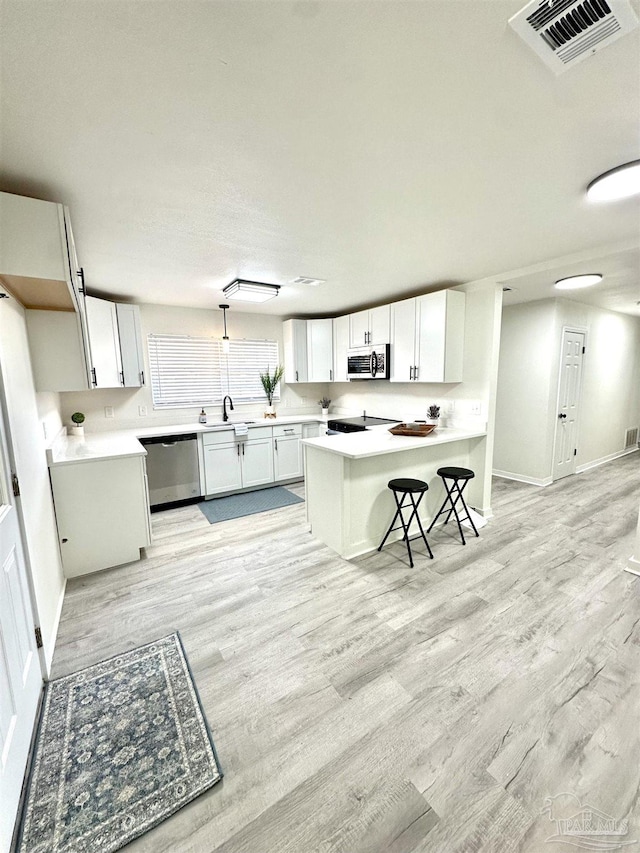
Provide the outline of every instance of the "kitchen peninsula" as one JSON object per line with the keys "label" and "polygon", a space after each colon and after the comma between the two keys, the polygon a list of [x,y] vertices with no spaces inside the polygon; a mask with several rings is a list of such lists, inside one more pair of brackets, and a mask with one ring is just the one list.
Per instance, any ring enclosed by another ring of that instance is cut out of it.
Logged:
{"label": "kitchen peninsula", "polygon": [[[444,488],[436,472],[439,467],[446,465],[469,467],[476,473],[465,494],[468,504],[483,511],[486,446],[485,430],[440,428],[426,437],[393,436],[384,426],[362,432],[327,436],[304,440],[305,456],[307,512],[312,534],[347,559],[377,548],[395,512],[393,497],[386,484],[394,477],[411,477],[425,480],[430,486],[421,507],[420,518],[428,524],[444,498]],[[399,539],[403,533],[399,531],[391,535]]]}

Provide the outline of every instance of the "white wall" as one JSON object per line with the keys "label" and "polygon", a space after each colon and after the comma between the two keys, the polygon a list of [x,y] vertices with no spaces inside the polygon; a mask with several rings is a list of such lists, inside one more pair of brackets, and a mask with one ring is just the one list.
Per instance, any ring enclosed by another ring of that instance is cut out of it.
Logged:
{"label": "white wall", "polygon": [[36,394],[36,405],[44,439],[49,443],[60,432],[62,425],[60,393],[51,392],[40,392]]}
{"label": "white wall", "polygon": [[[65,392],[60,395],[64,422],[69,425],[71,413],[81,411],[86,415],[85,430],[99,431],[146,426],[197,422],[201,407],[154,411],[150,384],[140,389],[108,389],[83,392]],[[150,376],[146,341],[149,333],[221,337],[223,318],[221,310],[196,309],[146,304],[140,306],[146,377]],[[228,334],[231,338],[262,339],[278,340],[281,363],[283,359],[282,322],[280,318],[268,315],[234,312],[230,309],[227,313]],[[281,383],[281,399],[277,406],[278,411],[289,414],[319,414],[318,401],[328,386],[313,384],[286,385]],[[261,404],[236,404],[234,417],[262,417],[265,407]],[[222,417],[222,406],[207,406],[206,411],[211,421]],[[106,406],[113,406],[115,418],[111,419],[105,417]],[[148,414],[143,417],[139,413],[139,406],[145,406]]]}
{"label": "white wall", "polygon": [[[44,439],[33,382],[27,337],[24,310],[14,299],[0,300],[0,362],[7,405],[10,435],[21,492],[20,500],[26,537],[27,553],[34,588],[37,619],[42,631],[45,659],[48,671],[53,654],[58,623],[64,594],[65,582],[60,558],[46,456]],[[43,401],[44,418],[53,423],[55,419],[55,394]]]}
{"label": "white wall", "polygon": [[555,372],[561,344],[556,345],[556,306],[553,299],[507,307],[503,309],[496,402],[495,436],[493,465],[494,471],[507,473],[539,484],[551,482],[551,467],[555,422],[549,418],[550,407],[554,406]]}
{"label": "white wall", "polygon": [[576,459],[578,471],[613,458],[624,452],[625,430],[640,424],[640,319],[564,299],[552,299],[506,307],[503,313],[497,395],[494,459],[494,471],[543,485],[551,482],[553,463],[553,444],[556,425],[559,366],[563,328],[586,329],[586,341]]}
{"label": "white wall", "polygon": [[558,327],[574,326],[587,328],[586,352],[583,364],[583,378],[577,451],[577,468],[581,471],[584,467],[613,458],[623,452],[626,429],[640,426],[640,318],[604,310],[568,300],[558,300]]}

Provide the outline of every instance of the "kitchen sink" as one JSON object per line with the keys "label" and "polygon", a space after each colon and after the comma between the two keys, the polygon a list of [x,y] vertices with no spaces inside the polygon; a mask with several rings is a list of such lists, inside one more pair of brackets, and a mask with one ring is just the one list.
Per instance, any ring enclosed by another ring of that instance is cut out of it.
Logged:
{"label": "kitchen sink", "polygon": [[250,420],[244,421],[235,421],[219,422],[205,425],[207,429],[212,429],[231,428],[237,424],[242,423],[249,425],[257,423],[256,421]]}

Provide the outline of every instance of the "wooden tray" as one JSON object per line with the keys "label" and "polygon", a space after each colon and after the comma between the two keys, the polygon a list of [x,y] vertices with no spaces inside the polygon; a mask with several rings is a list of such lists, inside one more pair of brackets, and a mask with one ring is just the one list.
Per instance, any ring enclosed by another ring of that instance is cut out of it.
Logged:
{"label": "wooden tray", "polygon": [[395,435],[418,437],[423,437],[428,435],[436,429],[437,424],[420,424],[415,428],[409,427],[409,425],[405,423],[401,423],[389,429],[389,432]]}

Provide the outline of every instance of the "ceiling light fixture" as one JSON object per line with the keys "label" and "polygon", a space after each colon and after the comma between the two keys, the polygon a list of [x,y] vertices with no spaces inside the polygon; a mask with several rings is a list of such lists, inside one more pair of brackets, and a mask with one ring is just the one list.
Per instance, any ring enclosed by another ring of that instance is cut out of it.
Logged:
{"label": "ceiling light fixture", "polygon": [[596,202],[619,200],[640,193],[640,159],[609,170],[592,181],[587,188],[587,199]]}
{"label": "ceiling light fixture", "polygon": [[230,340],[227,333],[227,327],[226,312],[229,308],[229,306],[225,304],[220,304],[219,307],[223,312],[223,330],[222,344],[224,354],[229,354]]}
{"label": "ceiling light fixture", "polygon": [[588,287],[599,283],[603,277],[601,274],[584,274],[561,279],[555,282],[555,288],[561,290],[570,290]]}
{"label": "ceiling light fixture", "polygon": [[237,279],[228,285],[222,290],[227,299],[257,303],[262,303],[278,295],[280,286]]}

